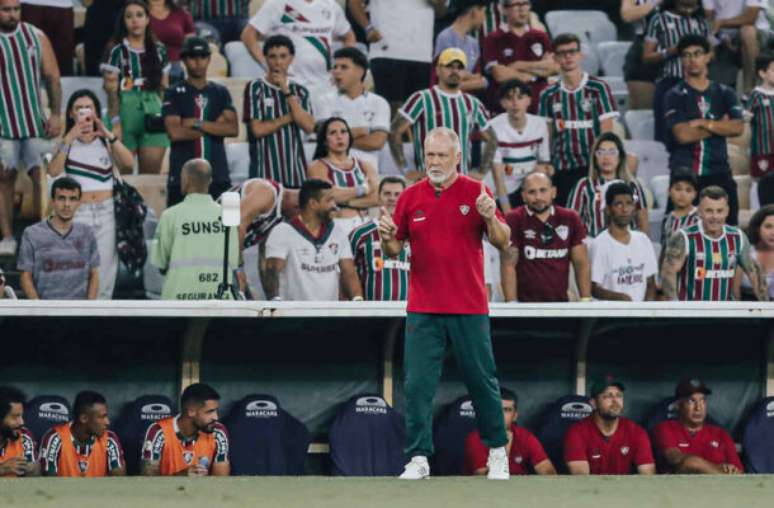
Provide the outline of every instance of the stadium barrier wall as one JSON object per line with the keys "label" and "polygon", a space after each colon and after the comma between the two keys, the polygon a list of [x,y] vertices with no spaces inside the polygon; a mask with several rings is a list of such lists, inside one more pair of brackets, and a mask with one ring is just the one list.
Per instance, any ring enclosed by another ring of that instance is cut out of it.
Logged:
{"label": "stadium barrier wall", "polygon": [[[114,420],[124,405],[140,395],[158,393],[176,399],[182,387],[200,380],[212,384],[222,395],[224,418],[233,402],[250,393],[275,394],[284,408],[305,423],[315,438],[310,453],[327,452],[326,432],[339,404],[359,393],[381,393],[398,411],[403,412],[402,359],[404,304],[384,302],[329,302],[13,301],[0,301],[0,383],[14,383],[30,395],[59,394],[71,400],[80,389],[97,389],[107,396]],[[571,393],[585,394],[588,379],[610,373],[626,382],[626,414],[640,422],[657,402],[672,394],[676,381],[683,376],[702,376],[713,390],[710,415],[737,435],[747,409],[760,398],[774,393],[774,304],[743,302],[718,304],[657,302],[636,304],[597,302],[564,304],[492,304],[491,309],[493,342],[501,383],[520,394],[520,423],[535,429],[542,409],[556,398]],[[436,410],[466,392],[450,352],[436,399]]]}

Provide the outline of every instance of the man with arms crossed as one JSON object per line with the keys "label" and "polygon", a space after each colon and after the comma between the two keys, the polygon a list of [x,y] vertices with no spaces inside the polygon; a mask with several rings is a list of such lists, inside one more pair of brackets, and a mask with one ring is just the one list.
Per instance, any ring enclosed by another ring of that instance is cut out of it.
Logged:
{"label": "man with arms crossed", "polygon": [[432,402],[441,374],[447,338],[451,341],[457,361],[476,409],[477,424],[483,443],[490,448],[488,463],[489,479],[508,479],[509,475],[506,445],[508,441],[502,415],[502,407],[491,342],[486,289],[484,284],[482,239],[485,233],[496,248],[503,249],[509,244],[510,230],[498,212],[493,198],[482,183],[459,174],[456,169],[461,157],[460,139],[454,131],[442,127],[429,131],[424,141],[424,164],[427,169],[427,177],[404,191],[391,218],[383,208],[379,227],[384,253],[389,256],[398,255],[408,239],[412,254],[405,347],[405,381],[407,437],[406,455],[412,458],[400,478],[407,479],[422,479],[430,476],[428,458],[433,452],[432,429]]}
{"label": "man with arms crossed", "polygon": [[155,423],[148,428],[142,451],[142,476],[226,476],[230,475],[229,451],[229,439],[225,428],[219,421],[218,415],[220,395],[211,387],[203,383],[189,385],[182,393],[180,403],[181,411],[179,415],[166,418]]}

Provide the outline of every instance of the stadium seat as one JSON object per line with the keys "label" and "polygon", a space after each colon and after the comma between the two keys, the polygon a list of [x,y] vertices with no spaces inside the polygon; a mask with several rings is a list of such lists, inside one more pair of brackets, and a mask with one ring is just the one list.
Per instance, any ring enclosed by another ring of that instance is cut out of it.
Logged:
{"label": "stadium seat", "polygon": [[661,227],[664,215],[665,215],[665,208],[650,208],[648,211],[650,230],[649,238],[654,242],[659,242],[663,243],[666,239],[661,238]]}
{"label": "stadium seat", "polygon": [[151,262],[150,252],[152,252],[153,246],[153,239],[146,239],[146,245],[149,254],[144,265],[142,274],[143,278],[143,285],[145,293],[145,297],[150,300],[160,300],[164,281],[164,275],[162,275],[158,267]]}
{"label": "stadium seat", "polygon": [[214,45],[220,49],[221,43],[221,37],[220,33],[217,28],[209,23],[199,20],[194,23],[196,31],[196,35],[205,39],[211,44],[209,45]]}
{"label": "stadium seat", "polygon": [[265,71],[252,57],[245,46],[241,41],[230,41],[224,47],[224,54],[229,62],[231,77],[238,77],[251,79],[255,79],[265,75]]}
{"label": "stadium seat", "polygon": [[162,174],[158,175],[145,174],[141,175],[124,175],[123,178],[126,182],[135,187],[142,197],[146,205],[154,211],[156,217],[160,217],[166,206],[166,185],[167,175]]}
{"label": "stadium seat", "polygon": [[[677,416],[677,400],[673,397],[667,397],[656,404],[646,416],[644,420],[646,430],[650,433],[656,425],[666,420],[675,419]],[[708,415],[706,421],[708,423],[715,425],[718,423]]]}
{"label": "stadium seat", "polygon": [[476,417],[470,396],[466,395],[459,398],[445,407],[436,419],[433,432],[435,453],[433,457],[432,474],[436,476],[457,475],[463,475],[464,457],[464,443],[467,435],[476,428]]}
{"label": "stadium seat", "polygon": [[669,181],[669,175],[661,175],[652,178],[650,182],[650,188],[653,193],[656,208],[665,209],[668,201]]}
{"label": "stadium seat", "polygon": [[748,175],[734,175],[733,177],[737,185],[737,192],[739,208],[741,210],[746,210],[750,209],[750,190],[752,183],[751,177]]}
{"label": "stadium seat", "polygon": [[595,44],[608,41],[616,41],[618,37],[617,28],[610,20],[605,12],[598,10],[554,10],[546,13],[545,20],[552,37],[556,37],[559,33],[572,33],[588,40]]}
{"label": "stadium seat", "polygon": [[748,473],[770,474],[774,473],[774,397],[767,397],[756,404],[750,412],[743,429],[742,444],[746,460],[746,468]]}
{"label": "stadium seat", "polygon": [[219,47],[212,43],[210,43],[211,52],[210,61],[207,71],[207,77],[211,79],[214,78],[226,78],[228,75],[228,62],[225,57],[225,56],[220,53]]}
{"label": "stadium seat", "polygon": [[128,474],[138,474],[143,443],[147,429],[151,424],[175,414],[175,405],[169,397],[162,395],[145,395],[139,397],[125,407],[115,426],[115,430],[119,437],[123,446]]}
{"label": "stadium seat", "polygon": [[735,175],[749,175],[750,163],[750,157],[748,151],[749,147],[742,147],[738,145],[729,143],[727,146],[727,151],[732,173]]}
{"label": "stadium seat", "polygon": [[600,62],[592,44],[586,40],[581,43],[581,50],[584,56],[584,57],[581,63],[582,69],[589,74],[595,76],[599,74],[600,66]]}
{"label": "stadium seat", "polygon": [[565,433],[571,425],[591,414],[593,409],[589,402],[589,396],[569,395],[560,398],[551,404],[542,415],[542,422],[536,435],[558,472],[566,472],[566,466],[563,459],[563,442]]}
{"label": "stadium seat", "polygon": [[642,140],[637,139],[624,141],[624,145],[627,152],[637,155],[638,159],[638,164],[637,177],[644,182],[650,182],[653,177],[665,175],[669,175],[669,155],[664,144],[656,141]]}
{"label": "stadium seat", "polygon": [[603,73],[605,77],[623,77],[623,68],[626,54],[631,46],[632,42],[612,41],[600,42],[597,46],[597,53],[600,60]]}
{"label": "stadium seat", "polygon": [[307,452],[311,437],[309,432],[303,424],[284,410],[274,396],[254,394],[245,397],[234,405],[225,423],[229,431],[230,441],[232,475],[261,475],[282,476],[289,475],[298,476],[304,474]]}
{"label": "stadium seat", "polygon": [[244,94],[246,85],[252,79],[236,77],[228,78],[214,78],[213,81],[217,82],[227,87],[231,96],[238,120],[239,126],[239,135],[235,138],[227,138],[225,143],[242,142],[247,141],[247,134],[245,122],[240,121],[243,117]]}
{"label": "stadium seat", "polygon": [[76,77],[61,77],[61,83],[63,104],[66,105],[69,98],[74,92],[80,89],[88,89],[95,93],[100,102],[101,108],[105,111],[107,107],[107,95],[103,88],[103,79],[100,77],[94,77],[78,76]]}
{"label": "stadium seat", "polygon": [[333,474],[345,476],[395,476],[401,473],[407,460],[403,452],[405,440],[405,431],[403,417],[391,408],[384,399],[377,395],[363,394],[352,398],[341,407],[329,431],[331,461]]}
{"label": "stadium seat", "polygon": [[[390,151],[389,147],[386,144],[379,154],[379,170],[380,176],[401,175],[400,171],[397,167]],[[414,154],[413,145],[410,143],[404,143],[403,146],[404,157],[412,168],[414,164]]]}
{"label": "stadium seat", "polygon": [[616,106],[619,112],[623,115],[628,109],[628,89],[622,77],[614,76],[609,77],[603,77],[604,80],[609,86],[616,102]]}
{"label": "stadium seat", "polygon": [[40,395],[28,401],[25,406],[24,417],[25,425],[32,433],[35,438],[38,442],[51,427],[71,420],[71,411],[69,403],[64,397],[56,395]]}
{"label": "stadium seat", "polygon": [[250,158],[249,149],[249,144],[240,142],[238,143],[229,143],[225,144],[227,161],[231,180],[234,185],[240,184],[249,178],[249,173]]}
{"label": "stadium seat", "polygon": [[631,139],[638,140],[654,140],[654,118],[652,110],[629,110],[624,115],[624,119],[630,134]]}

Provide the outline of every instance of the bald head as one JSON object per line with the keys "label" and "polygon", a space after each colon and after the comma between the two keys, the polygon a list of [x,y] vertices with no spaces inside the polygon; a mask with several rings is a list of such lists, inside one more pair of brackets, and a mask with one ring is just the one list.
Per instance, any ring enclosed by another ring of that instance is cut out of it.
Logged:
{"label": "bald head", "polygon": [[212,171],[210,163],[204,159],[191,159],[184,164],[181,171],[181,189],[184,194],[198,193],[203,194],[207,194],[212,180]]}
{"label": "bald head", "polygon": [[541,214],[549,210],[556,196],[556,190],[550,178],[545,173],[537,171],[533,171],[526,176],[522,183],[522,198],[525,204],[532,212]]}
{"label": "bald head", "polygon": [[533,171],[526,175],[522,183],[522,189],[525,190],[530,186],[536,185],[541,186],[547,184],[551,187],[553,185],[550,177],[545,173],[541,171]]}

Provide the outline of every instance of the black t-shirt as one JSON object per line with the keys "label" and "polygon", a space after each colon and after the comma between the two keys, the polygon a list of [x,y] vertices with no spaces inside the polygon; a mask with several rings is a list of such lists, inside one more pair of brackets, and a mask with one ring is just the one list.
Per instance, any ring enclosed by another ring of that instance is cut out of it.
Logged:
{"label": "black t-shirt", "polygon": [[[166,89],[162,112],[163,116],[179,116],[183,119],[195,118],[204,121],[216,121],[225,110],[235,111],[230,94],[227,88],[221,85],[208,81],[207,85],[201,90],[194,87],[186,81],[182,81]],[[179,179],[180,172],[183,164],[193,158],[203,158],[209,161],[212,167],[214,182],[230,182],[229,173],[224,144],[224,138],[205,134],[197,140],[172,142],[170,156],[170,179]]]}

